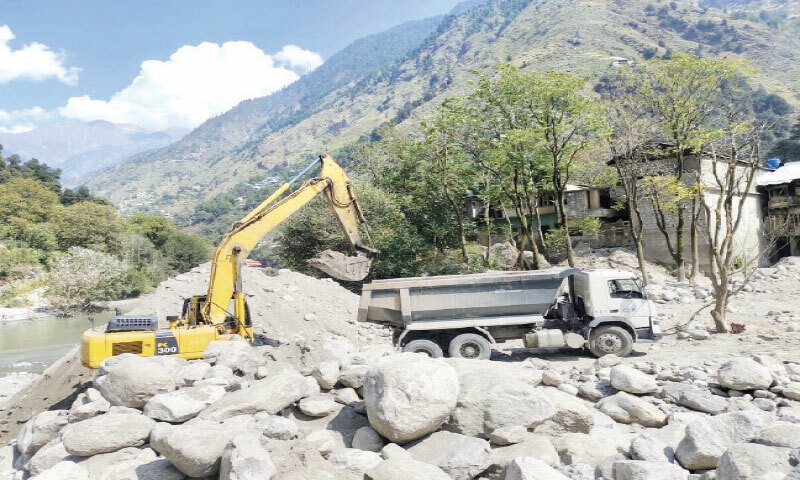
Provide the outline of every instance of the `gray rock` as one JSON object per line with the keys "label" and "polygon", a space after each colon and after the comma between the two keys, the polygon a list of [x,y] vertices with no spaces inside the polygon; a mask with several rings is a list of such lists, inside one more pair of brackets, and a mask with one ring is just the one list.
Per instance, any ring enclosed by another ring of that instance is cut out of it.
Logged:
{"label": "gray rock", "polygon": [[653,393],[658,390],[658,385],[656,381],[652,376],[648,375],[637,369],[626,365],[617,365],[612,368],[610,374],[610,380],[612,387],[618,390],[634,394],[644,394]]}
{"label": "gray rock", "polygon": [[608,354],[599,358],[595,361],[595,365],[597,369],[608,368],[613,367],[618,365],[622,362],[621,358],[613,354]]}
{"label": "gray rock", "polygon": [[[149,448],[142,449],[126,449],[132,450],[133,454],[105,464],[99,470],[95,465],[88,468],[91,480],[183,480],[187,477],[172,465],[167,459],[158,457],[155,451]],[[91,462],[87,461],[80,464],[85,466]],[[95,456],[88,460],[94,460],[99,456]]]}
{"label": "gray rock", "polygon": [[340,373],[340,365],[338,361],[328,360],[319,363],[311,372],[311,376],[316,379],[321,389],[328,390],[333,388],[338,381]]}
{"label": "gray rock", "polygon": [[274,474],[276,469],[268,452],[262,447],[257,436],[251,433],[241,433],[232,437],[222,453],[219,480],[270,480]]}
{"label": "gray rock", "polygon": [[791,382],[782,389],[782,395],[788,398],[795,400],[800,400],[800,382]]}
{"label": "gray rock", "polygon": [[491,449],[487,441],[472,437],[444,431],[440,431],[432,434],[407,449],[414,459],[437,466],[448,474],[453,480],[471,480],[485,470],[491,463]]}
{"label": "gray rock", "polygon": [[545,397],[555,409],[555,413],[551,417],[535,428],[535,432],[551,435],[559,435],[568,432],[589,433],[592,429],[594,425],[594,409],[589,408],[585,401],[567,393],[549,387],[547,388],[538,388],[539,393]]}
{"label": "gray rock", "polygon": [[114,405],[141,409],[154,396],[160,393],[172,392],[175,388],[175,382],[170,372],[159,363],[148,358],[126,353],[105,360],[100,370],[101,376],[95,379],[98,389],[105,399]]}
{"label": "gray rock", "polygon": [[404,443],[421,437],[438,429],[444,422],[456,406],[459,391],[458,378],[454,369],[443,360],[430,358],[421,354],[403,353],[382,358],[367,374],[364,383],[364,400],[370,425],[384,437],[393,442]]}
{"label": "gray rock", "polygon": [[212,366],[207,362],[203,361],[189,361],[179,367],[175,375],[177,384],[183,386],[190,386],[204,378],[208,373]]}
{"label": "gray rock", "polygon": [[494,243],[489,249],[489,253],[488,257],[490,265],[492,265],[498,268],[505,269],[513,267],[517,263],[519,256],[519,251],[509,242],[502,243]]}
{"label": "gray rock", "polygon": [[304,398],[299,401],[298,406],[299,410],[304,414],[311,417],[325,417],[332,414],[342,408],[340,403],[338,403],[329,395],[320,394]]}
{"label": "gray rock", "polygon": [[59,437],[56,437],[38,450],[26,463],[24,467],[31,475],[36,475],[45,471],[62,461],[67,460],[73,460],[77,461],[79,457],[72,456],[64,447],[63,443]]}
{"label": "gray rock", "polygon": [[678,404],[694,410],[706,413],[716,414],[724,412],[728,406],[728,401],[724,398],[699,389],[688,389],[681,392],[679,397],[676,402]]}
{"label": "gray rock", "polygon": [[39,474],[29,478],[29,480],[89,480],[88,472],[80,465],[68,460],[66,461],[62,461],[43,472]]}
{"label": "gray rock", "polygon": [[384,447],[384,439],[374,429],[368,426],[358,428],[353,437],[352,444],[352,448],[368,451],[377,452],[381,452]]}
{"label": "gray rock", "polygon": [[251,352],[251,345],[243,339],[240,340],[221,340],[209,342],[203,353],[203,359],[213,365],[221,365],[236,370],[246,361]]}
{"label": "gray rock", "polygon": [[407,480],[414,479],[437,480],[451,480],[450,476],[438,467],[409,458],[400,458],[394,457],[383,461],[372,469],[366,472],[365,478],[369,480]]}
{"label": "gray rock", "polygon": [[265,412],[260,412],[254,415],[255,424],[262,432],[265,437],[280,440],[288,440],[299,437],[300,431],[296,423],[291,419],[276,415],[269,414]]}
{"label": "gray rock", "polygon": [[380,455],[374,452],[348,448],[329,454],[328,460],[340,473],[336,477],[362,479],[367,471],[371,470],[378,466],[383,460]]}
{"label": "gray rock", "polygon": [[219,472],[222,455],[229,441],[232,432],[226,427],[215,422],[193,420],[192,422],[179,425],[173,425],[165,423],[158,423],[151,432],[150,443],[151,447],[167,459],[179,470],[190,477],[206,477],[215,475]]}
{"label": "gray rock", "polygon": [[66,451],[73,455],[84,456],[90,456],[102,453],[111,452],[127,447],[134,447],[143,445],[147,440],[156,422],[133,409],[114,407],[108,413],[75,423],[63,433],[62,440]]}
{"label": "gray rock", "polygon": [[[79,422],[108,412],[111,407],[111,403],[101,396],[98,399],[81,403],[74,403],[69,411],[68,419],[70,423]],[[100,395],[98,391],[98,396]]]}
{"label": "gray rock", "polygon": [[674,448],[669,445],[665,442],[652,436],[646,434],[642,434],[634,439],[631,444],[630,453],[632,459],[650,462],[661,462],[674,463],[675,457]]}
{"label": "gray rock", "polygon": [[773,381],[772,376],[767,368],[751,359],[743,357],[737,357],[721,365],[718,372],[718,380],[720,385],[726,388],[739,391],[761,389],[765,389],[769,388]]}
{"label": "gray rock", "polygon": [[792,454],[792,449],[776,447],[750,443],[740,443],[733,446],[722,454],[717,465],[717,480],[758,480],[776,478],[783,479],[793,468],[792,463],[797,460]]}
{"label": "gray rock", "polygon": [[55,410],[51,411],[45,411],[38,414],[26,423],[19,432],[16,438],[16,447],[19,452],[24,455],[33,455],[37,451],[56,437],[60,431],[68,422],[68,412],[64,410]]}
{"label": "gray rock", "polygon": [[638,397],[622,392],[620,392],[615,395],[600,400],[597,404],[597,408],[602,412],[608,415],[618,422],[623,423],[638,423],[645,426],[652,427],[660,427],[666,424],[667,416],[659,409],[654,405]]}
{"label": "gray rock", "polygon": [[800,425],[784,422],[777,422],[760,431],[753,440],[754,443],[770,446],[796,449],[800,449]]}
{"label": "gray rock", "polygon": [[348,387],[334,390],[330,393],[334,396],[333,397],[336,402],[345,405],[350,405],[362,401],[355,389]]}
{"label": "gray rock", "polygon": [[494,430],[490,435],[489,440],[492,445],[505,446],[523,442],[529,434],[527,429],[524,426],[518,425],[516,426],[504,427]]}
{"label": "gray rock", "polygon": [[613,388],[608,380],[601,380],[597,381],[581,383],[578,389],[578,395],[581,397],[595,402],[612,395],[617,392]]}
{"label": "gray rock", "polygon": [[596,465],[603,459],[629,449],[632,440],[631,435],[621,433],[615,429],[607,429],[603,428],[589,434],[569,433],[554,439],[555,446],[564,464],[583,464]]}
{"label": "gray rock", "polygon": [[243,414],[250,414],[263,411],[272,414],[277,412],[310,394],[308,385],[304,377],[294,370],[285,370],[262,380],[254,381],[247,387],[228,394],[201,412],[197,417],[210,420],[222,420],[231,416]]}
{"label": "gray rock", "polygon": [[541,378],[541,373],[535,370],[515,368],[509,365],[493,362],[477,362],[468,360],[450,361],[459,371],[459,381],[460,387],[457,404],[445,426],[447,430],[471,436],[486,438],[496,429],[508,426],[522,425],[526,427],[538,426],[555,415],[556,410],[552,404],[544,395],[541,388],[536,387]]}
{"label": "gray rock", "polygon": [[173,423],[181,423],[195,417],[204,409],[225,396],[226,392],[224,387],[216,385],[198,385],[177,390],[173,392],[158,394],[151,398],[144,407],[144,414],[153,419]]}
{"label": "gray rock", "polygon": [[551,440],[544,436],[533,434],[529,434],[522,442],[507,446],[496,447],[492,451],[492,464],[486,473],[494,472],[499,473],[504,472],[513,459],[520,457],[532,457],[542,461],[555,469],[561,465],[559,454]]}
{"label": "gray rock", "polygon": [[339,375],[339,381],[344,385],[356,389],[361,388],[363,385],[365,375],[369,369],[369,365],[352,365],[342,369]]}
{"label": "gray rock", "polygon": [[613,467],[614,480],[684,480],[688,479],[689,471],[685,470],[678,465],[661,462],[653,462],[634,460],[626,460],[614,462]]}
{"label": "gray rock", "polygon": [[753,410],[727,413],[712,417],[704,418],[693,422],[686,427],[686,434],[676,450],[676,458],[684,468],[692,470],[716,468],[720,456],[729,448],[737,443],[751,441],[768,423],[768,418],[763,412]]}
{"label": "gray rock", "polygon": [[569,480],[569,478],[544,462],[532,457],[518,457],[511,461],[506,471],[505,480]]}

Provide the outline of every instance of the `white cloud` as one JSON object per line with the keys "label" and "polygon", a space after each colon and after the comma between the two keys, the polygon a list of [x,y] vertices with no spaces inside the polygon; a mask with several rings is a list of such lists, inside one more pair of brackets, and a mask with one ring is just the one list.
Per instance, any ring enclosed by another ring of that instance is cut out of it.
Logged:
{"label": "white cloud", "polygon": [[76,85],[78,80],[78,73],[80,69],[76,67],[68,67],[64,65],[65,57],[64,53],[56,53],[47,46],[37,42],[30,43],[17,50],[12,50],[8,43],[16,37],[7,25],[2,25],[0,29],[0,84],[4,84],[14,80],[29,79],[27,80],[41,81],[53,78],[68,85]]}
{"label": "white cloud", "polygon": [[0,110],[0,132],[5,133],[21,133],[35,129],[39,123],[52,117],[52,114],[39,107],[33,107],[28,109],[10,111]]}
{"label": "white cloud", "polygon": [[274,57],[279,66],[284,66],[297,71],[301,74],[307,73],[322,65],[323,61],[321,56],[317,53],[306,50],[294,45],[285,45]]}
{"label": "white cloud", "polygon": [[167,61],[149,60],[142,63],[140,73],[129,86],[113,95],[109,100],[98,100],[87,96],[73,97],[58,111],[62,116],[83,121],[105,120],[117,123],[132,123],[151,130],[160,130],[170,127],[195,127],[212,116],[225,112],[243,100],[266,96],[295,81],[300,76],[294,70],[304,73],[322,64],[320,55],[292,46],[285,47],[277,54],[271,57],[250,42],[238,41],[219,44],[205,42],[195,46],[182,46]]}

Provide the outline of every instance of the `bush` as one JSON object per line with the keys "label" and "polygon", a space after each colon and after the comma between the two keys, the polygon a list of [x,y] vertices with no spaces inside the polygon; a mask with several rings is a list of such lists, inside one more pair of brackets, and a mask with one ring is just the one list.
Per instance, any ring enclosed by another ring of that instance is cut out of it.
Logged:
{"label": "bush", "polygon": [[126,263],[111,255],[79,247],[71,247],[67,255],[57,259],[53,268],[47,278],[46,296],[54,307],[64,310],[86,310],[91,308],[94,302],[113,300],[122,298],[126,292],[130,291],[129,280],[129,268]]}

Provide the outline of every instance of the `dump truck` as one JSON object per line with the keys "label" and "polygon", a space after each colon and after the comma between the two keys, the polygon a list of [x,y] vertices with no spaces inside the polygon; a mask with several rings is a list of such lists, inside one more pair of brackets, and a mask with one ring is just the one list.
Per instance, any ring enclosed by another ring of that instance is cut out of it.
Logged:
{"label": "dump truck", "polygon": [[614,354],[624,357],[631,353],[635,341],[656,339],[660,334],[654,303],[647,298],[643,284],[634,273],[607,269],[585,270],[573,268],[556,268],[543,271],[500,272],[479,274],[421,277],[377,280],[363,286],[358,313],[358,321],[383,324],[392,327],[394,345],[403,351],[424,353],[435,358],[445,356],[476,359],[489,359],[493,344],[510,340],[522,340],[526,348],[570,347],[587,349],[596,356]]}

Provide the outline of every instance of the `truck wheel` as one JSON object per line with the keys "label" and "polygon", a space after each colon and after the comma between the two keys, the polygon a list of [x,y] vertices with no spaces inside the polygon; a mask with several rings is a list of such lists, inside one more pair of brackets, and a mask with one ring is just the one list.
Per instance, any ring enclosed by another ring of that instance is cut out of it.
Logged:
{"label": "truck wheel", "polygon": [[592,354],[599,358],[607,354],[614,354],[620,357],[626,357],[632,352],[633,342],[631,335],[623,328],[616,326],[605,326],[593,330],[590,336],[589,347]]}
{"label": "truck wheel", "polygon": [[477,359],[489,359],[491,354],[491,346],[488,340],[484,337],[477,334],[469,333],[456,336],[449,344],[449,356],[454,358]]}
{"label": "truck wheel", "polygon": [[403,352],[423,353],[433,358],[439,358],[443,357],[443,352],[440,346],[431,340],[420,339],[408,342],[402,349]]}

